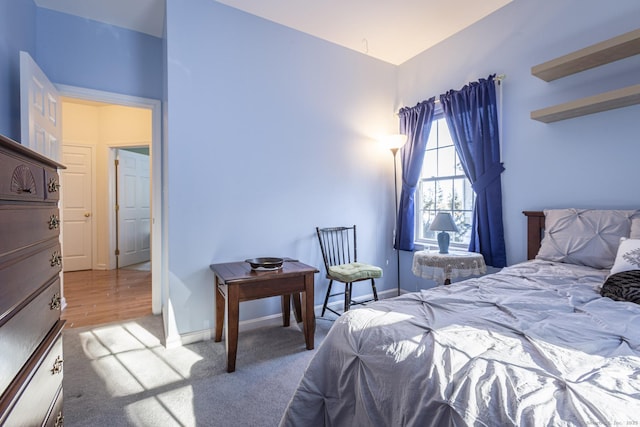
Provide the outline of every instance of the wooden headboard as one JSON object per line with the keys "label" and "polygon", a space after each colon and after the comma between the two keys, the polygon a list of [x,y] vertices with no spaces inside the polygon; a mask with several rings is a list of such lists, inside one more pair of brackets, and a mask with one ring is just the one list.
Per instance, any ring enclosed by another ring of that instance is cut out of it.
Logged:
{"label": "wooden headboard", "polygon": [[545,225],[545,217],[543,211],[523,211],[523,213],[527,218],[527,259],[534,259],[540,247]]}

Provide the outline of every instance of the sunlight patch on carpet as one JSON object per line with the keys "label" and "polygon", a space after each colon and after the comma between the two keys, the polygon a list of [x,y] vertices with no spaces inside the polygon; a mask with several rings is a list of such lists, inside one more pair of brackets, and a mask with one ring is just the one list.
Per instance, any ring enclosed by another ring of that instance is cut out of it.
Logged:
{"label": "sunlight patch on carpet", "polygon": [[166,392],[174,384],[181,389],[183,384],[177,385],[190,377],[193,366],[202,360],[201,356],[184,347],[177,348],[167,354],[159,339],[134,320],[120,324],[101,326],[93,328],[79,334],[84,353],[91,361],[91,366],[104,384],[110,395],[114,397],[122,397],[159,389],[159,392]]}

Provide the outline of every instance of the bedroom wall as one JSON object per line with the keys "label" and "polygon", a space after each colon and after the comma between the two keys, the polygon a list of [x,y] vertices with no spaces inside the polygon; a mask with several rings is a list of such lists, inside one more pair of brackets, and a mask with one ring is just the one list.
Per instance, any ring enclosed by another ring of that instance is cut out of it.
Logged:
{"label": "bedroom wall", "polygon": [[37,8],[37,46],[35,59],[53,83],[67,85],[154,99],[162,99],[162,39],[145,34],[43,8]]}
{"label": "bedroom wall", "polygon": [[26,51],[33,57],[36,49],[35,22],[36,7],[32,0],[26,1],[0,1],[0,95],[0,133],[20,142],[21,124],[20,126],[20,96],[19,51]]}
{"label": "bedroom wall", "polygon": [[[208,266],[212,263],[242,260],[258,256],[288,256],[320,268],[322,264],[314,227],[356,223],[359,228],[359,258],[385,267],[385,278],[379,281],[380,290],[395,288],[395,256],[391,247],[393,192],[393,167],[391,153],[378,145],[375,135],[397,131],[395,96],[396,67],[208,0],[193,0],[186,9],[179,0],[167,1],[168,122],[169,272],[170,309],[175,310],[177,329],[181,334],[214,328],[214,277]],[[280,314],[279,298],[242,303],[240,320]],[[315,304],[321,304],[327,283],[319,273],[316,277]]]}
{"label": "bedroom wall", "polygon": [[[594,0],[560,0],[541,3],[533,0],[516,0],[488,17],[401,65],[398,71],[400,104],[409,106],[450,89],[459,89],[466,83],[493,73],[505,74],[502,115],[503,121],[502,143],[505,171],[502,175],[505,231],[509,265],[526,259],[526,225],[522,210],[569,207],[620,208],[639,207],[640,194],[636,174],[640,148],[638,133],[639,105],[548,124],[530,120],[530,111],[639,83],[640,55],[548,83],[530,75],[530,68],[534,65],[638,28],[640,4],[637,0],[621,0],[611,3]],[[411,275],[412,253],[402,253],[403,288],[408,290],[431,285]]]}

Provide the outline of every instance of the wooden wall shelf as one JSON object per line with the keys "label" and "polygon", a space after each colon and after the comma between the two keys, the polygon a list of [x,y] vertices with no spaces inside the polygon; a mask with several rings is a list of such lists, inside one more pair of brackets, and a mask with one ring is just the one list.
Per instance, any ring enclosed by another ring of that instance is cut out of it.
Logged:
{"label": "wooden wall shelf", "polygon": [[640,103],[640,84],[600,94],[570,102],[542,109],[531,112],[531,119],[537,120],[545,123],[549,123],[590,114],[633,105]]}
{"label": "wooden wall shelf", "polygon": [[[595,67],[603,65],[628,57],[640,54],[640,28],[538,65],[531,68],[532,75],[548,82]],[[547,123],[633,105],[640,104],[640,85],[635,85],[616,90],[542,109],[531,112],[531,119]]]}
{"label": "wooden wall shelf", "polygon": [[640,29],[632,31],[585,48],[532,67],[531,70],[532,75],[548,82],[573,74],[635,55],[640,54]]}

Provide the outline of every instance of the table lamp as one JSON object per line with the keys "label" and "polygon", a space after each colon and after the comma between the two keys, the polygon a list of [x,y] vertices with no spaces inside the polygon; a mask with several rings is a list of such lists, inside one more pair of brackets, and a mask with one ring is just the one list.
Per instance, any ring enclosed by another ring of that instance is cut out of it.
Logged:
{"label": "table lamp", "polygon": [[439,253],[443,254],[447,254],[449,246],[450,238],[448,231],[453,231],[457,232],[458,230],[456,225],[451,214],[447,212],[439,212],[434,219],[429,228],[429,230],[436,231],[440,231],[437,236],[437,239],[439,247]]}

